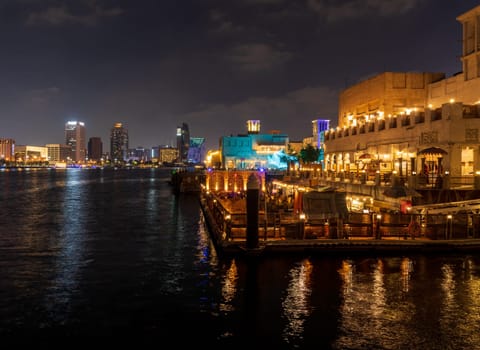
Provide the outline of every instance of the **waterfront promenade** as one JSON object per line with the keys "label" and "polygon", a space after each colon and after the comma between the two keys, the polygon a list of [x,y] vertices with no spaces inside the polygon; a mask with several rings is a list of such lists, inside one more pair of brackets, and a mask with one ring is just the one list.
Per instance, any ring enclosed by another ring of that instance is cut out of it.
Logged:
{"label": "waterfront promenade", "polygon": [[[247,228],[245,206],[245,198],[227,198],[211,193],[202,193],[200,195],[201,205],[212,240],[219,254],[239,256],[265,256],[283,254],[297,254],[322,256],[335,254],[343,256],[360,255],[419,254],[442,254],[480,252],[480,241],[476,231],[466,226],[453,226],[453,219],[437,224],[432,224],[430,219],[426,221],[418,232],[411,234],[408,226],[411,215],[394,214],[403,219],[389,225],[380,221],[373,221],[353,227],[351,220],[346,220],[339,231],[339,226],[327,225],[312,225],[298,219],[296,214],[291,212],[282,213],[280,216],[278,212],[264,214],[263,208],[259,213],[258,246],[253,249],[247,249]],[[367,215],[368,219],[376,215]]]}

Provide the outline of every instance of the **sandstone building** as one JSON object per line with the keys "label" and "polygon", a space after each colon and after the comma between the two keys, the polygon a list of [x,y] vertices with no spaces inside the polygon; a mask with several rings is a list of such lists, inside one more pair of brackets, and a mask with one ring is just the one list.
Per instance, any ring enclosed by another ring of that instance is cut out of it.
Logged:
{"label": "sandstone building", "polygon": [[385,72],[350,87],[342,92],[339,99],[338,127],[329,129],[324,135],[325,154],[323,168],[328,172],[337,174],[345,172],[352,174],[366,173],[367,177],[379,173],[385,176],[394,173],[407,177],[413,175],[425,175],[424,182],[428,184],[437,177],[447,175],[452,179],[473,176],[480,168],[480,5],[457,17],[463,28],[462,72],[447,78],[443,73],[433,72]]}

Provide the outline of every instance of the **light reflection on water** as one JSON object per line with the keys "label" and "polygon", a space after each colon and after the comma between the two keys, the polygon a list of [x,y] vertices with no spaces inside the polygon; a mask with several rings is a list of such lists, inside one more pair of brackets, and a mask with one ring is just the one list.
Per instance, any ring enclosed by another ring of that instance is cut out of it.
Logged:
{"label": "light reflection on water", "polygon": [[227,312],[234,311],[234,307],[232,303],[238,291],[238,285],[237,287],[239,277],[236,263],[233,259],[229,267],[226,271],[224,280],[222,284],[222,301],[220,304],[219,310],[222,312]]}
{"label": "light reflection on water", "polygon": [[[384,265],[381,260],[370,262],[370,272],[364,271],[359,273],[354,261],[343,261],[342,267],[339,271],[343,281],[343,302],[341,306],[340,335],[334,345],[335,349],[356,349],[360,348],[379,349],[479,349],[480,314],[479,309],[478,288],[472,288],[479,285],[479,276],[466,275],[466,272],[457,265],[453,266],[443,263],[434,266],[435,271],[425,274],[415,275],[415,259],[403,258],[399,263],[399,270],[397,274],[393,258],[384,258],[389,264],[388,271],[384,270]],[[465,283],[465,277],[469,284],[459,289],[457,283]],[[398,277],[403,288],[396,288]],[[438,279],[430,280],[438,273]],[[470,260],[467,266],[472,266]],[[418,259],[423,262],[424,257]]]}
{"label": "light reflection on water", "polygon": [[[58,244],[59,249],[53,271],[55,271],[50,291],[46,296],[45,307],[52,315],[63,318],[67,315],[72,294],[78,292],[78,275],[81,265],[85,265],[89,262],[84,257],[84,241],[86,238],[86,224],[82,217],[87,210],[87,206],[90,201],[88,192],[85,186],[79,186],[86,183],[81,178],[81,174],[77,171],[72,171],[67,173],[66,181],[62,185],[67,184],[62,192],[63,196],[59,199],[63,206],[63,224],[58,236]],[[55,322],[64,323],[66,319],[59,319]]]}
{"label": "light reflection on water", "polygon": [[309,260],[300,261],[299,265],[291,269],[289,273],[290,281],[286,293],[285,298],[282,303],[283,313],[286,320],[285,328],[283,332],[283,336],[286,342],[296,344],[303,336],[304,325],[311,311],[311,305],[310,301],[312,272],[313,268]]}
{"label": "light reflection on water", "polygon": [[196,197],[187,195],[175,196],[168,185],[169,171],[112,171],[71,169],[64,171],[0,172],[2,210],[0,221],[0,334],[97,335],[133,332],[178,340],[203,339],[204,344],[215,342],[230,347],[265,343],[274,349],[479,349],[480,340],[480,258],[475,256],[427,256],[330,258],[314,257],[273,257],[253,261],[217,256],[211,241]]}

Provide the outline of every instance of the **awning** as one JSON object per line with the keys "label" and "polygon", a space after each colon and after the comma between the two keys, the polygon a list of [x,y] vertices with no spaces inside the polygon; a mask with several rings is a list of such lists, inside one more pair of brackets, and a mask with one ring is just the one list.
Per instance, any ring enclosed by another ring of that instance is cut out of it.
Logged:
{"label": "awning", "polygon": [[390,187],[386,188],[383,194],[388,197],[397,198],[405,198],[422,197],[422,195],[416,191],[412,189],[402,185],[397,185]]}
{"label": "awning", "polygon": [[429,147],[418,152],[417,154],[420,155],[434,155],[438,154],[441,155],[445,155],[449,152],[447,152],[441,148],[437,147]]}
{"label": "awning", "polygon": [[346,193],[337,191],[326,191],[322,192],[316,191],[310,191],[303,194],[303,210],[306,216],[307,220],[323,220],[331,218],[348,218],[348,209],[346,203]]}

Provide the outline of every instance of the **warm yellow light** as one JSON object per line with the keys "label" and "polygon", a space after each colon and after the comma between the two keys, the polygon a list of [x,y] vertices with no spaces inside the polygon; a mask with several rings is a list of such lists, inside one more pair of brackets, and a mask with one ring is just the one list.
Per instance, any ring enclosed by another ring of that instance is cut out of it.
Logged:
{"label": "warm yellow light", "polygon": [[456,100],[452,98],[448,101],[450,101],[450,103],[454,103],[455,101]]}

